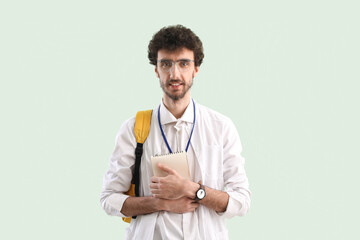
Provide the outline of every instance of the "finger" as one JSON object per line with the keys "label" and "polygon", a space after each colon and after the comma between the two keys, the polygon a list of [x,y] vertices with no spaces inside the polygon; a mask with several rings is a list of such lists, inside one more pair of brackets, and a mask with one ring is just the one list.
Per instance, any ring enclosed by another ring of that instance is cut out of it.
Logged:
{"label": "finger", "polygon": [[159,189],[160,187],[158,183],[153,183],[149,184],[150,189]]}
{"label": "finger", "polygon": [[154,196],[155,195],[161,194],[161,190],[157,189],[152,189],[151,192]]}
{"label": "finger", "polygon": [[191,203],[191,206],[196,209],[198,207],[199,207],[200,204],[198,203]]}
{"label": "finger", "polygon": [[169,174],[176,174],[176,171],[163,164],[159,163],[158,162],[158,167],[162,170],[168,173]]}
{"label": "finger", "polygon": [[167,199],[165,198],[164,198],[163,194],[153,194],[153,197],[160,198],[162,198]]}
{"label": "finger", "polygon": [[159,183],[160,182],[160,178],[158,177],[152,176],[154,177],[150,177],[152,178],[150,179],[152,183]]}

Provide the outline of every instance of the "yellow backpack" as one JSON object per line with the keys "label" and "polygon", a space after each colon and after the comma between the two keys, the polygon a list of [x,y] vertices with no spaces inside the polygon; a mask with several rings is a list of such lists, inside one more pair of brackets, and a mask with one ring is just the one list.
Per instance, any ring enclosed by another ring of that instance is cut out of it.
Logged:
{"label": "yellow backpack", "polygon": [[[131,185],[129,189],[125,194],[138,197],[139,196],[140,174],[140,168],[141,158],[143,151],[143,144],[149,134],[151,121],[152,111],[153,110],[148,110],[144,111],[141,111],[137,112],[134,130],[135,135],[137,143],[137,145],[135,151],[135,166],[132,180]],[[131,217],[122,217],[123,221],[129,223],[130,223],[132,218],[136,219],[136,215]]]}

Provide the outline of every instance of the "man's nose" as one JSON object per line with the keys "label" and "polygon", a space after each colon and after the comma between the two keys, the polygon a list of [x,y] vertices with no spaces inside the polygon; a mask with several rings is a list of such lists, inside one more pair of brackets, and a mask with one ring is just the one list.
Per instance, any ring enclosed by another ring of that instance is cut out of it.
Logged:
{"label": "man's nose", "polygon": [[175,62],[170,70],[170,77],[173,79],[177,79],[178,76],[179,78],[180,73],[179,69],[176,63]]}

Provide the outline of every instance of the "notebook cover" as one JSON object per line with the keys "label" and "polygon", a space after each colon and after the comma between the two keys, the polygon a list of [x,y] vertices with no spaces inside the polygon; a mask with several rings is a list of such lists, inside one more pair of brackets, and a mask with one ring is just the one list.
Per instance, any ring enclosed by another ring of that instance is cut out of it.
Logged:
{"label": "notebook cover", "polygon": [[151,157],[153,172],[154,172],[154,176],[163,177],[167,176],[168,174],[162,170],[157,167],[157,163],[160,163],[165,165],[172,169],[176,170],[178,174],[182,176],[184,178],[190,180],[189,168],[188,165],[187,156],[185,151],[181,152],[180,152]]}

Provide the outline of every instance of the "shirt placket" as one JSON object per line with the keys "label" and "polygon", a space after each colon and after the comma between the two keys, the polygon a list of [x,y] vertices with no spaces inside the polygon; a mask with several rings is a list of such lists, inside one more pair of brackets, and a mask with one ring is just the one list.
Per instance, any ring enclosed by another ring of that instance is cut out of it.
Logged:
{"label": "shirt placket", "polygon": [[175,129],[176,148],[176,152],[179,152],[185,150],[184,147],[183,128],[183,123],[182,121],[178,121],[175,125],[174,127]]}

